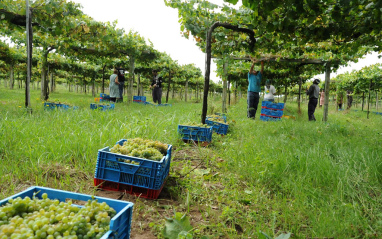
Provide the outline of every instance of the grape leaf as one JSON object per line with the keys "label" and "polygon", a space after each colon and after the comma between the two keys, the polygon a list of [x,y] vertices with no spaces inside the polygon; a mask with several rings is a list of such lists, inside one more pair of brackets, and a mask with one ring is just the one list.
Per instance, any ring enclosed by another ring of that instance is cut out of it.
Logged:
{"label": "grape leaf", "polygon": [[188,231],[192,230],[192,226],[190,224],[189,219],[186,215],[186,214],[182,215],[181,213],[175,213],[175,216],[172,218],[166,218],[165,226],[163,230],[163,234],[164,238],[169,239],[174,239],[183,238],[192,239],[192,235]]}

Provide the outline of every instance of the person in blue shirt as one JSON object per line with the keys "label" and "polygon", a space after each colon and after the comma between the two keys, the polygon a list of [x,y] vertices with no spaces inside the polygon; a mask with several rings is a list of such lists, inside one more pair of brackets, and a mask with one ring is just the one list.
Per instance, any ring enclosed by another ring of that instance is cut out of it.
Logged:
{"label": "person in blue shirt", "polygon": [[253,59],[251,59],[253,63],[248,74],[248,81],[249,81],[247,97],[247,116],[248,118],[255,119],[256,112],[257,110],[260,97],[261,87],[261,81],[263,73],[264,66],[264,62],[262,60],[261,63],[261,68],[260,72],[258,71],[254,71],[254,64],[257,62]]}

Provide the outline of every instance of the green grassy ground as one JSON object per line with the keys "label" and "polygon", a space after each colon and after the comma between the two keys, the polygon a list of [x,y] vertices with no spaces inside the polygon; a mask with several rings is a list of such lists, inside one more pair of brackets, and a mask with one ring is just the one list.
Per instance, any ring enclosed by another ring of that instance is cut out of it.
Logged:
{"label": "green grassy ground", "polygon": [[[114,111],[103,112],[90,110],[89,106],[94,100],[91,95],[69,93],[64,89],[51,95],[51,99],[69,103],[78,106],[79,110],[59,111],[46,111],[39,99],[39,92],[32,91],[33,114],[29,116],[23,108],[24,94],[21,90],[9,90],[0,87],[0,179],[0,199],[20,191],[32,185],[37,185],[86,193],[94,193],[93,180],[98,149],[115,144],[119,139],[139,137],[153,139],[174,145],[174,153],[169,179],[164,190],[165,199],[156,203],[145,200],[135,202],[133,224],[140,224],[131,233],[136,234],[148,230],[160,238],[160,230],[164,223],[164,215],[172,215],[174,210],[188,214],[194,227],[194,236],[208,235],[212,238],[258,238],[260,230],[274,237],[283,232],[292,232],[292,238],[382,238],[382,160],[382,116],[373,114],[367,120],[365,112],[343,111],[338,112],[331,106],[328,123],[307,121],[306,104],[302,107],[302,115],[298,115],[296,103],[287,103],[285,114],[295,116],[297,120],[285,119],[279,122],[264,122],[257,119],[253,121],[246,118],[246,100],[242,99],[228,110],[228,119],[231,123],[229,134],[225,136],[213,135],[213,143],[206,148],[196,147],[182,143],[177,133],[177,125],[190,121],[200,122],[202,103],[186,103],[171,99],[172,107],[156,107],[137,104],[117,104]],[[210,109],[220,109],[220,102],[210,102]],[[317,109],[316,118],[322,119],[322,109]]]}

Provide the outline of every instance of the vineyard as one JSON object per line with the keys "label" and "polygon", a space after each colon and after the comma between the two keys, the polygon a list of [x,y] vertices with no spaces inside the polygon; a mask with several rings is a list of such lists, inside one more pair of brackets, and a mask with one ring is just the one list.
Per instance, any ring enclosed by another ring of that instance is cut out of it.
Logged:
{"label": "vineyard", "polygon": [[[259,1],[223,0],[219,5],[203,0],[181,0],[163,1],[164,6],[178,10],[180,35],[193,41],[206,56],[204,72],[193,63],[181,65],[167,53],[157,50],[152,42],[136,31],[118,28],[116,22],[99,22],[83,12],[80,4],[65,0],[2,0],[0,4],[0,239],[15,238],[200,238],[382,238],[382,162],[382,112],[381,108],[382,64],[377,63],[332,77],[339,68],[358,61],[368,54],[381,51],[382,2],[378,1],[311,0]],[[248,72],[252,64],[265,66],[260,88],[264,92],[265,80],[271,80],[276,90],[274,103],[266,101],[262,91],[255,121],[247,118]],[[312,78],[323,73],[326,77],[318,84],[322,101],[316,109],[317,122],[309,122],[307,89],[312,85]],[[111,102],[110,76],[115,68],[125,68],[126,78],[120,102]],[[153,68],[163,79],[163,98],[161,104],[155,103],[151,93]],[[219,82],[210,81],[211,60],[216,63]]]}

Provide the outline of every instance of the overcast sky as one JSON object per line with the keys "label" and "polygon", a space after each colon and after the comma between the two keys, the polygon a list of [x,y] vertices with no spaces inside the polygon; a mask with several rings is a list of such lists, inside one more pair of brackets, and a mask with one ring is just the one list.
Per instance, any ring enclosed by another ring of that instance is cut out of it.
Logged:
{"label": "overcast sky", "polygon": [[[205,54],[196,46],[193,38],[187,39],[181,36],[180,31],[180,27],[177,10],[169,7],[166,7],[163,0],[70,0],[79,3],[83,6],[84,13],[92,17],[97,21],[108,22],[118,21],[117,27],[125,29],[126,32],[133,30],[137,32],[147,40],[149,39],[153,44],[155,49],[168,54],[181,65],[186,64],[193,63],[202,70],[204,77],[205,65]],[[348,67],[343,67],[339,69],[337,73],[332,73],[330,77],[334,77],[338,74],[355,69],[358,70],[365,66],[371,65],[377,63],[382,63],[382,59],[378,59],[378,54],[372,54],[357,63],[353,63]],[[215,74],[216,66],[212,61],[210,78],[216,82],[220,80]],[[223,0],[210,0],[209,1],[223,6]],[[316,76],[324,81],[324,74]]]}
{"label": "overcast sky", "polygon": [[[181,36],[177,9],[166,7],[163,0],[74,0],[70,0],[79,3],[83,6],[84,13],[92,17],[97,21],[108,22],[118,21],[117,27],[125,29],[126,32],[133,30],[137,32],[147,40],[149,39],[153,44],[155,49],[168,54],[181,65],[193,63],[202,70],[204,77],[205,65],[205,54],[196,46],[193,38],[187,39]],[[211,65],[211,79],[217,82],[219,79],[214,71],[216,70],[216,66],[213,62]],[[222,4],[223,0],[210,1]]]}

